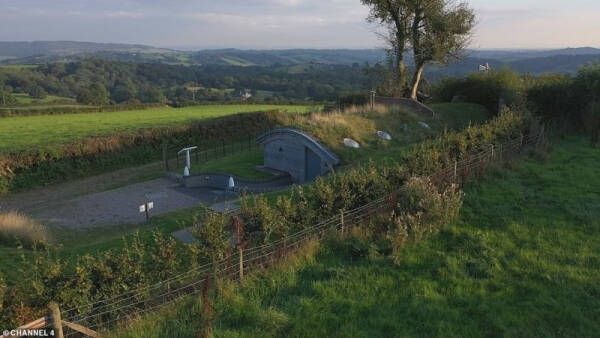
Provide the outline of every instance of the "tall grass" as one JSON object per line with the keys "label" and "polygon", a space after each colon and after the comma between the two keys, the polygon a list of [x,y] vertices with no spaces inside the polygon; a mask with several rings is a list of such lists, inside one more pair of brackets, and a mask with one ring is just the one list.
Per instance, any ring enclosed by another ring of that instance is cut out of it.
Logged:
{"label": "tall grass", "polygon": [[29,247],[41,243],[48,243],[51,237],[49,231],[42,225],[24,214],[14,211],[10,211],[1,213],[0,214],[0,243],[4,244],[11,245],[18,241],[24,246]]}

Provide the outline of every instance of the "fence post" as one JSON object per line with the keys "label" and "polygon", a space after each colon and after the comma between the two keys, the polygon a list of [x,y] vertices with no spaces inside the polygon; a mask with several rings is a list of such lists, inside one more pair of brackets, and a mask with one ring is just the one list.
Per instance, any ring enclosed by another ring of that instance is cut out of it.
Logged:
{"label": "fence post", "polygon": [[167,142],[163,143],[163,153],[164,169],[165,173],[168,173],[169,171],[169,166],[167,152]]}
{"label": "fence post", "polygon": [[458,182],[457,181],[457,161],[455,158],[454,163],[454,183]]}
{"label": "fence post", "polygon": [[494,156],[494,144],[491,144],[491,157],[493,160]]}
{"label": "fence post", "polygon": [[52,325],[52,327],[55,331],[55,337],[58,338],[64,338],[62,326],[62,322],[60,310],[58,304],[55,302],[50,302],[47,307],[48,307],[48,315],[51,319]]}

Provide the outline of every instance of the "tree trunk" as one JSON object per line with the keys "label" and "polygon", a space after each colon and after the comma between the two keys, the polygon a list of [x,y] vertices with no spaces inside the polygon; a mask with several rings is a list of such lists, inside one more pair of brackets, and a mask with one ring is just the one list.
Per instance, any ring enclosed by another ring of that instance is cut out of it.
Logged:
{"label": "tree trunk", "polygon": [[420,63],[416,65],[416,69],[413,78],[411,86],[411,96],[410,96],[413,100],[417,100],[418,98],[418,89],[420,82],[424,69],[424,63]]}

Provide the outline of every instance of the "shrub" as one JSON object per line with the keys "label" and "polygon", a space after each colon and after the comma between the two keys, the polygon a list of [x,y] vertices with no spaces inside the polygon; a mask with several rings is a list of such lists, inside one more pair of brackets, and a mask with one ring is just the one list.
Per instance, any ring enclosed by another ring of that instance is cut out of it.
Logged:
{"label": "shrub", "polygon": [[369,101],[369,96],[363,93],[359,93],[357,94],[352,94],[346,95],[339,97],[337,101],[340,110],[341,109],[342,109],[353,106],[361,106],[366,105]]}
{"label": "shrub", "polygon": [[229,238],[229,233],[227,227],[227,219],[223,214],[211,212],[207,214],[206,218],[201,221],[198,217],[194,218],[192,233],[199,241],[200,252],[206,257],[211,260],[216,278],[218,263],[225,258],[227,253],[232,247]]}
{"label": "shrub", "polygon": [[440,191],[428,178],[414,177],[408,180],[400,190],[399,198],[401,202],[398,203],[394,211],[395,217],[395,227],[389,234],[389,238],[392,244],[394,254],[397,255],[399,249],[409,241],[418,241],[437,232],[457,218],[463,201],[463,194],[456,185],[451,185],[447,186]]}
{"label": "shrub", "polygon": [[465,78],[447,78],[440,81],[433,89],[435,100],[450,102],[454,96],[462,96],[466,101],[480,104],[486,107],[489,111],[499,113],[499,102],[502,98],[508,106],[517,106],[522,105],[524,101],[520,93],[522,89],[521,79],[518,74],[506,69],[482,73],[474,73]]}
{"label": "shrub", "polygon": [[534,113],[541,116],[546,120],[555,120],[567,122],[571,115],[574,106],[573,97],[572,78],[567,75],[552,74],[539,77],[531,87],[527,89],[526,95],[528,108]]}
{"label": "shrub", "polygon": [[588,106],[585,111],[584,119],[586,131],[590,134],[591,140],[591,145],[595,147],[595,146],[600,145],[600,101],[593,100]]}
{"label": "shrub", "polygon": [[12,211],[10,212],[0,213],[0,242],[2,243],[11,245],[18,241],[19,242],[27,247],[31,247],[36,244],[47,244],[50,239],[50,234],[45,227],[22,213]]}

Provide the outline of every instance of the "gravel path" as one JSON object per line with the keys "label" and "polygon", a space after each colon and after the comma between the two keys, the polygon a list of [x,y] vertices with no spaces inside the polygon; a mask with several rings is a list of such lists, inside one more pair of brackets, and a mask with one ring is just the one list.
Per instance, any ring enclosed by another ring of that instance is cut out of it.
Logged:
{"label": "gravel path", "polygon": [[189,189],[183,188],[178,184],[166,179],[157,179],[112,190],[86,195],[68,200],[45,204],[27,212],[36,219],[46,224],[73,229],[82,229],[120,224],[136,224],[145,222],[145,214],[139,212],[139,206],[148,201],[154,202],[154,209],[150,210],[150,215],[158,215],[172,211],[197,206],[201,204],[211,205],[235,196],[228,195],[221,191],[216,191],[205,189]]}
{"label": "gravel path", "polygon": [[148,201],[154,202],[154,208],[150,211],[150,215],[157,215],[202,204],[222,208],[226,201],[238,197],[219,190],[205,189],[189,189],[181,187],[178,183],[162,178],[129,185],[110,190],[111,186],[126,184],[128,180],[135,179],[141,172],[145,172],[161,163],[157,163],[146,166],[125,169],[81,180],[74,181],[27,192],[0,198],[0,210],[19,210],[31,216],[37,220],[54,228],[75,229],[81,230],[120,224],[137,224],[145,222],[145,214],[139,212],[139,206]]}

